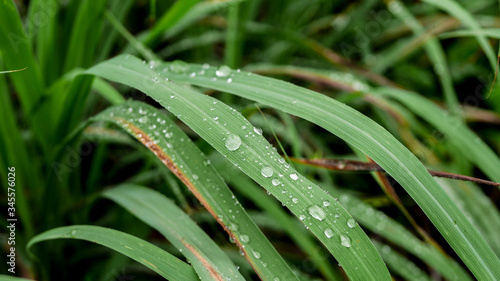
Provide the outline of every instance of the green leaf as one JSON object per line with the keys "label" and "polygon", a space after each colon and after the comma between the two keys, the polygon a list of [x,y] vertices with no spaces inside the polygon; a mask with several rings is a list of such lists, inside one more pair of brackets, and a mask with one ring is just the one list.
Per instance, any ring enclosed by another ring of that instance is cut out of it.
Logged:
{"label": "green leaf", "polygon": [[474,30],[468,29],[462,30],[458,30],[444,33],[440,34],[440,38],[444,39],[448,38],[461,37],[470,37],[475,36],[479,34],[480,35],[497,39],[500,39],[500,29],[498,28],[482,28],[484,29]]}
{"label": "green leaf", "polygon": [[484,173],[494,181],[500,182],[500,173],[497,171],[500,166],[500,158],[474,133],[465,125],[461,119],[452,115],[448,112],[440,108],[430,100],[411,92],[404,90],[389,88],[378,88],[369,92],[373,94],[385,96],[394,99],[403,104],[422,118],[441,131],[446,136],[448,141],[454,144],[457,150],[461,152],[463,156],[480,168]]}
{"label": "green leaf", "polygon": [[181,210],[172,201],[156,191],[143,187],[131,184],[124,184],[104,192],[104,196],[116,202],[140,219],[152,227],[158,230],[163,235],[188,258],[193,267],[202,280],[244,280],[233,263],[211,238],[200,228]]}
{"label": "green leaf", "polygon": [[[186,82],[238,95],[265,104],[306,119],[330,131],[360,150],[376,162],[406,189],[477,278],[487,280],[500,279],[500,261],[479,233],[459,210],[455,204],[430,175],[418,159],[381,126],[355,110],[321,94],[274,79],[248,73],[197,65],[182,64],[178,62],[164,65],[155,72],[136,59],[120,56],[93,68],[88,71],[111,80],[131,85],[147,93],[176,115],[217,149],[227,155],[228,159],[239,164],[246,158],[240,154],[229,153],[224,144],[224,136],[244,136],[247,132],[238,128],[230,129],[211,119],[224,112],[215,104],[210,106],[211,99],[196,94],[186,89],[165,82],[162,75],[179,82]],[[289,205],[290,198],[282,198],[268,181],[263,180],[258,168],[248,164],[240,166],[242,170],[264,186],[285,204]],[[345,249],[339,248],[334,251],[329,248],[344,267],[351,279],[365,270],[355,270],[354,262],[348,268],[343,255]],[[244,154],[248,148],[255,157],[266,154],[275,155],[274,151],[253,151],[258,145],[245,143],[248,138],[242,138]],[[310,228],[320,240],[324,237],[316,225]],[[309,206],[299,205],[296,215],[304,214]],[[295,183],[285,176],[287,189],[295,188]],[[219,136],[207,128],[220,128]],[[362,262],[361,256],[355,256],[358,265]],[[273,169],[284,169],[278,165],[272,165]],[[210,118],[210,122],[202,122],[204,118]],[[313,204],[307,196],[304,201]],[[328,247],[330,240],[322,241]],[[231,120],[241,117],[234,114]],[[317,198],[325,197],[319,192]],[[376,274],[372,269],[368,275]],[[287,171],[284,175],[294,173]],[[384,275],[377,269],[378,274]]]}
{"label": "green leaf", "polygon": [[[97,75],[110,80],[126,84],[145,92],[174,114],[243,171],[275,196],[306,224],[315,235],[337,259],[349,277],[355,280],[390,280],[389,273],[378,253],[369,239],[360,227],[350,228],[347,224],[347,220],[352,218],[342,206],[323,190],[299,174],[285,162],[265,139],[253,130],[253,126],[235,110],[214,99],[167,81],[164,77],[133,56],[120,56],[89,69],[87,73]],[[207,68],[203,69],[199,66],[196,72],[204,80],[217,79],[214,69]],[[261,77],[267,81],[256,81],[259,91],[268,91],[274,80]],[[286,91],[286,98],[280,97],[281,104],[292,104],[290,96],[301,97],[296,93]],[[178,62],[171,66],[176,71],[190,70],[190,66]],[[234,90],[234,85],[225,79],[219,79],[218,83],[227,85]],[[248,87],[236,86],[238,92],[247,92]],[[237,73],[246,79],[253,80],[245,73]],[[202,70],[212,75],[200,75]],[[177,75],[189,79],[188,74],[182,75]],[[287,88],[291,84],[283,83]],[[271,94],[262,97],[271,98]],[[223,68],[221,74],[226,75]],[[279,84],[279,90],[284,86]],[[336,108],[329,108],[328,112]],[[271,89],[277,89],[276,85]]]}
{"label": "green leaf", "polygon": [[0,275],[0,281],[32,281],[34,280],[22,278],[8,275],[2,275],[4,274]]}
{"label": "green leaf", "polygon": [[415,281],[428,281],[432,280],[430,277],[413,263],[406,258],[395,251],[388,246],[381,243],[377,241],[372,241],[377,248],[388,265],[390,269],[398,275],[402,277],[406,280]]}
{"label": "green leaf", "polygon": [[31,239],[27,245],[28,250],[34,245],[43,241],[58,239],[75,239],[84,240],[99,244],[119,252],[144,265],[169,280],[183,280],[190,281],[197,280],[198,278],[192,267],[177,258],[169,253],[143,240],[125,233],[115,230],[96,226],[74,225],[76,226],[59,227],[39,234]]}
{"label": "green leaf", "polygon": [[479,32],[481,28],[480,24],[476,20],[471,14],[458,3],[452,0],[423,0],[423,2],[430,4],[438,8],[447,12],[452,16],[456,18],[464,25],[476,32],[475,36],[480,45],[484,52],[494,72],[496,68],[496,56],[494,51],[492,47],[489,43],[486,37]]}

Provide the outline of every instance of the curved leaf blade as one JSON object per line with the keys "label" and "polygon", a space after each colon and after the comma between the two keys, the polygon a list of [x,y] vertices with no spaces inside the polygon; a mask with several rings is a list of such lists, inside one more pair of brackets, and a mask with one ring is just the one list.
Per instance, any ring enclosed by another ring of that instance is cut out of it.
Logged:
{"label": "curved leaf blade", "polygon": [[183,280],[188,281],[197,280],[198,278],[192,267],[177,258],[169,253],[153,245],[148,242],[133,236],[116,230],[96,226],[77,225],[71,226],[55,228],[37,235],[31,239],[27,245],[28,250],[35,244],[48,240],[61,239],[75,239],[84,240],[99,244],[121,253],[142,264],[166,278],[170,280]]}
{"label": "curved leaf blade", "polygon": [[141,220],[159,231],[164,236],[189,259],[193,267],[202,280],[244,280],[232,262],[227,256],[203,230],[197,226],[195,222],[186,214],[176,206],[174,202],[157,192],[148,188],[131,184],[124,184],[104,192],[103,195],[117,203]]}

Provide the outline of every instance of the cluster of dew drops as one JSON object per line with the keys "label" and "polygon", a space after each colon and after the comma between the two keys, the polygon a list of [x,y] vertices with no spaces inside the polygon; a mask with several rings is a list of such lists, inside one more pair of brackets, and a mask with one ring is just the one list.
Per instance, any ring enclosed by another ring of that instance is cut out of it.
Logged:
{"label": "cluster of dew drops", "polygon": [[[307,208],[307,211],[311,217],[319,221],[323,221],[326,217],[326,213],[323,208],[327,208],[331,205],[330,201],[324,201],[322,207],[316,205],[312,205]],[[268,165],[263,165],[260,171],[263,178],[271,178],[271,184],[274,186],[285,186],[280,180],[283,176],[282,174],[278,173],[277,177],[272,178],[274,174],[275,174],[273,168]],[[225,139],[225,145],[227,149],[232,152],[237,151],[240,147],[242,143],[241,138],[235,134],[230,134]],[[348,248],[351,247],[351,239],[348,235],[340,234],[339,236],[341,245]],[[285,172],[291,166],[281,157],[276,157],[279,163],[283,165]],[[334,236],[334,231],[330,228],[324,228],[324,235],[329,239]],[[347,225],[349,228],[353,228],[357,225],[354,219],[351,218],[347,220]],[[289,174],[290,179],[294,181],[299,180],[299,175],[294,172]],[[254,128],[255,134],[262,135],[262,129]],[[299,203],[299,199],[291,196],[291,201],[295,204]],[[298,217],[302,221],[306,220],[306,216],[302,214]],[[248,242],[247,236],[242,236],[242,242]],[[260,258],[260,254],[254,253],[255,258]],[[335,220],[341,215],[335,213]],[[312,189],[312,187],[308,185],[308,189]],[[286,190],[282,190],[282,193],[286,193]],[[269,190],[267,194],[271,194]]]}
{"label": "cluster of dew drops", "polygon": [[[316,220],[323,221],[326,217],[326,212],[321,208],[330,206],[330,201],[323,201],[323,207],[316,205],[309,206],[307,210],[310,216]],[[238,135],[230,134],[224,138],[224,140],[226,149],[231,152],[237,151],[240,147],[242,143],[241,139]],[[215,77],[210,79],[215,82],[218,78],[225,78],[227,83],[232,83],[233,79],[232,74],[233,70],[224,65],[215,70]],[[185,73],[189,70],[189,66],[187,63],[180,61],[176,61],[168,65],[170,66],[162,71],[166,72],[170,70],[176,73]],[[266,178],[271,178],[274,173],[273,168],[265,164],[261,169],[261,175]],[[200,71],[196,72],[192,72],[188,74],[191,79],[199,75],[206,75],[206,71],[210,69],[210,65],[206,64],[203,64]],[[341,245],[348,248],[351,247],[351,237],[340,233],[340,241]],[[274,186],[283,186],[279,178],[284,176],[282,174],[278,174],[279,177],[275,177],[271,179],[271,184]],[[332,238],[335,234],[333,230],[327,227],[323,232],[327,238]],[[351,218],[347,220],[347,225],[349,228],[353,228],[357,225],[354,219]],[[286,170],[291,166],[281,157],[277,157],[279,162],[284,165]],[[246,235],[241,235],[240,238],[242,243],[249,243],[249,237]],[[289,176],[294,181],[299,179],[298,173],[290,173]],[[255,258],[260,259],[261,255],[258,251],[252,251]],[[262,135],[262,130],[254,127],[254,132],[258,135]],[[298,198],[293,197],[291,201],[295,204],[299,202]],[[302,220],[306,219],[305,215],[300,215],[298,219]],[[150,63],[150,67],[153,68],[157,65]],[[335,218],[339,218],[339,215],[335,213]],[[308,190],[313,187],[308,186]],[[240,72],[239,68],[236,72]],[[251,76],[251,73],[246,74]],[[282,193],[286,192],[284,189]]]}

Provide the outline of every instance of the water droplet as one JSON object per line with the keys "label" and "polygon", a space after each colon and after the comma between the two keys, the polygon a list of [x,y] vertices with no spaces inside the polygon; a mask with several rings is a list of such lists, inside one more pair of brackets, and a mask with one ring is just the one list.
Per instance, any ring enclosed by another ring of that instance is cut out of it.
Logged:
{"label": "water droplet", "polygon": [[293,180],[297,180],[298,179],[298,175],[296,173],[292,173],[291,175],[290,173],[290,178]]}
{"label": "water droplet", "polygon": [[347,247],[351,247],[351,238],[347,236],[341,235],[340,234],[341,244],[342,246]]}
{"label": "water droplet", "polygon": [[331,202],[330,204],[330,201],[323,201],[323,206],[327,207],[330,206]]}
{"label": "water droplet", "polygon": [[229,223],[228,228],[233,232],[237,231],[238,229],[238,225],[234,223]]}
{"label": "water droplet", "polygon": [[197,77],[196,76],[196,74],[197,73],[193,72],[188,76],[191,78]]}
{"label": "water droplet", "polygon": [[232,78],[228,78],[227,81],[227,83],[232,83]]}
{"label": "water droplet", "polygon": [[347,221],[347,225],[351,228],[354,228],[356,226],[356,222],[355,220],[351,218],[352,219],[348,219]]}
{"label": "water droplet", "polygon": [[261,135],[262,135],[262,129],[254,127],[253,129],[256,134]]}
{"label": "water droplet", "polygon": [[145,124],[143,123],[147,123],[148,119],[148,117],[146,116],[144,116],[140,118],[139,117],[138,122]]}
{"label": "water droplet", "polygon": [[188,64],[186,62],[177,60],[170,64],[170,70],[171,70],[176,73],[181,73],[186,72],[189,68]]}
{"label": "water droplet", "polygon": [[316,219],[322,221],[325,219],[326,215],[326,214],[323,210],[323,209],[316,205],[313,205],[308,208],[308,210],[309,214]]}
{"label": "water droplet", "polygon": [[264,166],[261,170],[262,177],[263,176],[267,178],[272,176],[273,174],[273,169],[269,166]]}
{"label": "water droplet", "polygon": [[241,139],[239,136],[231,134],[232,135],[227,136],[225,141],[225,145],[228,150],[230,151],[234,151],[238,149],[240,147],[241,143]]}
{"label": "water droplet", "polygon": [[241,235],[240,238],[243,243],[248,243],[250,242],[250,238],[246,235]]}
{"label": "water droplet", "polygon": [[231,74],[231,69],[227,66],[224,65],[224,66],[219,67],[216,71],[216,76],[219,77],[225,77],[229,76],[230,72]]}
{"label": "water droplet", "polygon": [[292,198],[292,202],[296,204],[296,202],[297,204],[299,200],[297,199],[299,198]]}
{"label": "water droplet", "polygon": [[194,180],[198,180],[199,179],[198,175],[194,174],[192,176]]}
{"label": "water droplet", "polygon": [[76,236],[77,232],[76,228],[75,230],[72,230],[71,232],[71,236],[74,237]]}
{"label": "water droplet", "polygon": [[325,236],[328,238],[329,238],[333,237],[334,233],[332,229],[328,228],[327,227],[324,231]]}
{"label": "water droplet", "polygon": [[260,252],[252,250],[252,252],[254,256],[256,259],[260,259],[261,257],[261,256]]}
{"label": "water droplet", "polygon": [[273,179],[272,182],[273,185],[276,186],[280,184],[280,181],[277,179]]}

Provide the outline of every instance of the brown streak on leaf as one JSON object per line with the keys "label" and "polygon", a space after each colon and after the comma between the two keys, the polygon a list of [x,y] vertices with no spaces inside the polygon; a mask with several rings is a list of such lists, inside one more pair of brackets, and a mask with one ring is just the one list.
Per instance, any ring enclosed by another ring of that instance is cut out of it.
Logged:
{"label": "brown streak on leaf", "polygon": [[[129,129],[133,132],[135,136],[140,136],[139,141],[145,145],[149,149],[161,160],[163,164],[182,181],[205,208],[216,220],[237,244],[241,251],[245,253],[245,256],[257,273],[260,272],[254,266],[247,252],[236,235],[222,222],[208,202],[205,199],[199,192],[194,185],[184,173],[175,165],[171,159],[163,150],[163,149],[152,141],[147,134],[133,124],[121,118],[114,118],[119,119],[120,123],[127,124]],[[187,244],[183,242],[183,243],[191,252],[197,256],[202,263],[216,280],[224,280],[208,261],[205,260],[192,246]]]}

